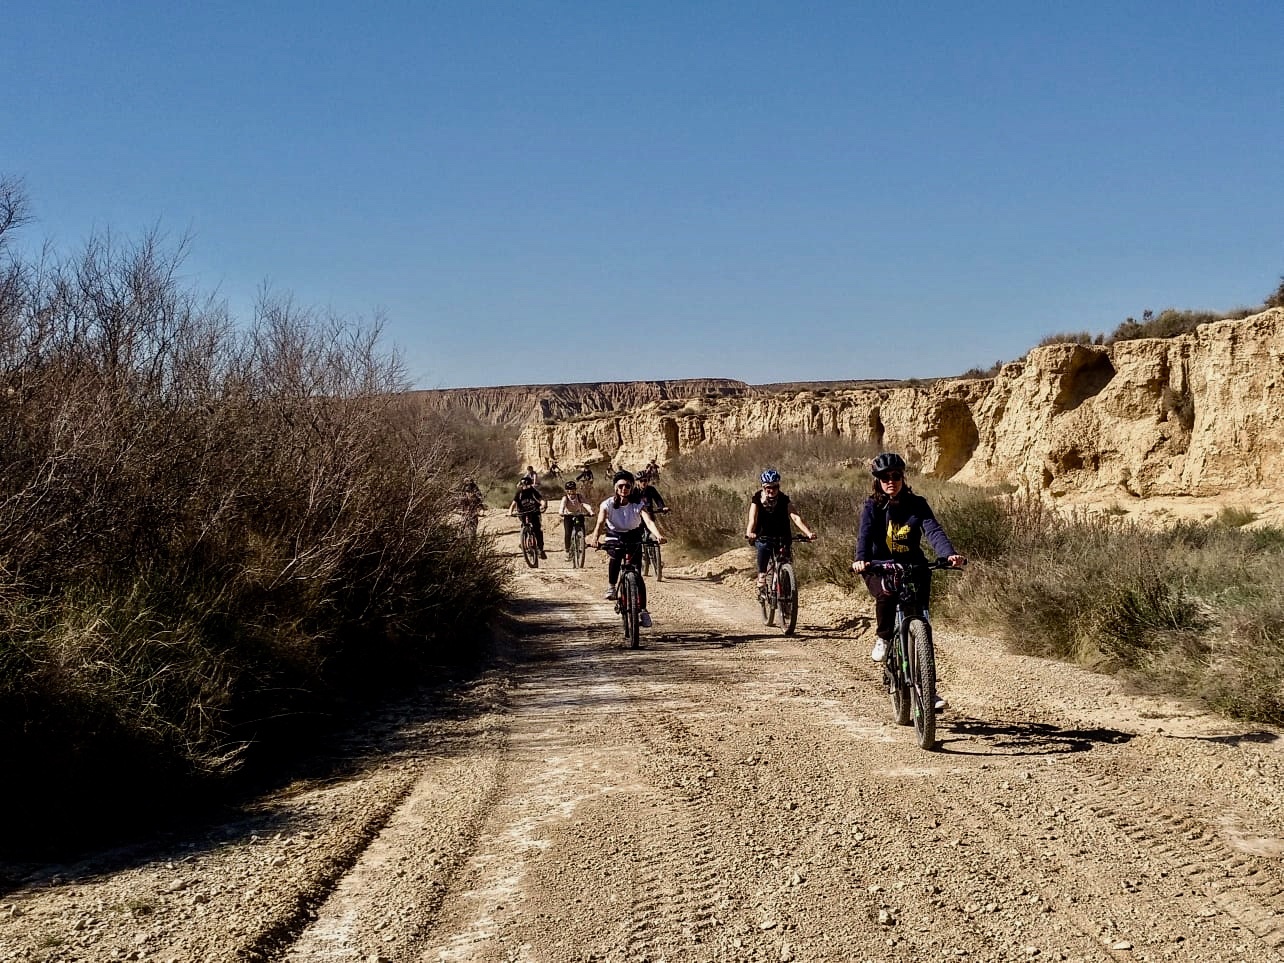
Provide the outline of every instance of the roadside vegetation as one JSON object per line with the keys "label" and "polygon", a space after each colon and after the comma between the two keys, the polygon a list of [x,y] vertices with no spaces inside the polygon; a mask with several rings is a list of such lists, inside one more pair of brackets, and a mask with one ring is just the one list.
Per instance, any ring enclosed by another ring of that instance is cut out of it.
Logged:
{"label": "roadside vegetation", "polygon": [[[928,498],[955,545],[972,560],[963,577],[938,576],[934,615],[957,624],[1000,635],[1015,652],[1073,662],[1098,671],[1122,674],[1141,690],[1202,698],[1218,710],[1250,721],[1284,724],[1284,530],[1256,527],[1251,512],[1229,510],[1204,523],[1180,523],[1162,531],[1140,526],[1114,513],[1064,513],[1037,501],[912,475],[911,487]],[[741,548],[748,502],[763,467],[774,466],[783,472],[783,488],[822,539],[794,553],[802,581],[824,580],[864,595],[864,588],[849,571],[859,509],[869,490],[868,460],[876,452],[868,446],[835,437],[774,436],[727,447],[705,447],[666,466],[664,494],[676,510],[665,519],[665,530],[700,558]]]}
{"label": "roadside vegetation", "polygon": [[443,425],[400,400],[405,382],[397,358],[380,350],[378,325],[356,324],[307,310],[265,292],[250,320],[237,323],[218,302],[183,287],[181,250],[152,235],[134,243],[98,235],[70,256],[20,257],[11,242],[27,211],[19,184],[0,181],[0,769],[9,788],[0,809],[27,832],[49,823],[79,832],[129,815],[145,820],[197,792],[207,796],[260,757],[306,738],[361,701],[475,656],[483,623],[502,601],[505,570],[484,541],[461,537],[452,493],[461,473],[485,460]]}
{"label": "roadside vegetation", "polygon": [[[1261,305],[1254,307],[1241,306],[1223,311],[1165,308],[1157,313],[1149,309],[1143,310],[1140,319],[1128,316],[1111,333],[1084,331],[1051,333],[1040,340],[1039,347],[1061,344],[1073,344],[1103,346],[1131,340],[1155,338],[1162,339],[1173,338],[1193,332],[1202,324],[1216,321],[1242,319],[1272,308],[1284,308],[1284,276],[1281,276],[1279,286],[1265,298]],[[958,377],[964,379],[983,379],[996,377],[1005,362],[1000,360],[987,367],[972,367]]]}

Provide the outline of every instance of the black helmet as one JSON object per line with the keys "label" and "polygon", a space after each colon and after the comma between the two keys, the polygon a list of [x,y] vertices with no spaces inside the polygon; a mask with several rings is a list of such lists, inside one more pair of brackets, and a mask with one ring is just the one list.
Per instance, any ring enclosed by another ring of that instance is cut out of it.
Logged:
{"label": "black helmet", "polygon": [[567,481],[564,486],[565,490],[570,491],[574,491],[578,488],[576,482],[572,480],[573,481]]}
{"label": "black helmet", "polygon": [[870,468],[871,474],[877,477],[887,472],[894,471],[904,472],[906,467],[905,461],[899,454],[892,452],[883,452],[873,459]]}
{"label": "black helmet", "polygon": [[626,481],[631,484],[635,482],[635,477],[632,472],[624,469],[620,469],[614,474],[612,484],[617,484],[622,481]]}

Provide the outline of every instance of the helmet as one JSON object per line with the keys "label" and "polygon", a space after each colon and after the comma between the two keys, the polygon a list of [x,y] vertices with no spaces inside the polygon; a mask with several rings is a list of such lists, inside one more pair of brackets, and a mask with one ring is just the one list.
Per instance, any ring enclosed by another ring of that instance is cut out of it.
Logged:
{"label": "helmet", "polygon": [[899,471],[903,473],[906,467],[906,463],[900,455],[893,452],[883,452],[873,459],[870,469],[872,475],[877,476],[890,471]]}
{"label": "helmet", "polygon": [[533,480],[528,476],[522,476],[519,480],[519,486],[526,486],[534,484]]}
{"label": "helmet", "polygon": [[781,480],[781,475],[775,468],[767,468],[761,474],[760,479],[762,485],[779,485]]}
{"label": "helmet", "polygon": [[613,477],[613,485],[622,481],[626,481],[632,484],[635,480],[635,476],[630,472],[624,469],[619,469]]}
{"label": "helmet", "polygon": [[650,474],[646,470],[642,470],[637,474],[636,479],[637,482],[644,485],[650,481]]}
{"label": "helmet", "polygon": [[577,485],[575,481],[567,481],[564,486],[565,490],[570,491],[574,491],[577,489]]}

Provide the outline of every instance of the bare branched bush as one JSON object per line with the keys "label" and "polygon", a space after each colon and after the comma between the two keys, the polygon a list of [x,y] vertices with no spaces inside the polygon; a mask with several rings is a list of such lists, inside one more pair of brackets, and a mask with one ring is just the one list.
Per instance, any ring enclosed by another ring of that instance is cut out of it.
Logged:
{"label": "bare branched bush", "polygon": [[[405,386],[399,361],[379,349],[379,324],[354,324],[312,312],[265,292],[249,325],[236,327],[222,305],[181,287],[182,249],[152,234],[133,244],[96,236],[74,258],[32,264],[9,258],[0,282],[0,762],[18,780],[23,766],[39,766],[41,791],[28,804],[80,799],[96,780],[129,787],[128,799],[225,773],[243,764],[247,748],[282,726],[426,667],[467,657],[475,631],[501,600],[503,569],[482,542],[462,537],[450,499],[459,460],[432,425],[400,399]],[[20,210],[0,186],[0,226],[7,230]]]}

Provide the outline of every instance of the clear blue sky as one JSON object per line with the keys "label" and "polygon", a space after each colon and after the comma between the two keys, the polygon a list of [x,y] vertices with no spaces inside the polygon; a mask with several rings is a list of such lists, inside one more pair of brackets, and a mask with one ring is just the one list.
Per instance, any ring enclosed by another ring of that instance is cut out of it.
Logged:
{"label": "clear blue sky", "polygon": [[192,239],[187,278],[246,318],[263,282],[301,302],[357,318],[382,313],[417,387],[716,376],[756,382],[945,375],[1019,356],[1052,331],[1110,331],[1126,316],[1169,307],[1220,309],[1259,304],[1284,275],[1284,2],[1256,2],[697,2],[152,2],[47,2],[10,5],[0,61],[0,174],[23,180],[35,217],[20,240],[73,252],[94,230],[134,237],[153,227]]}

